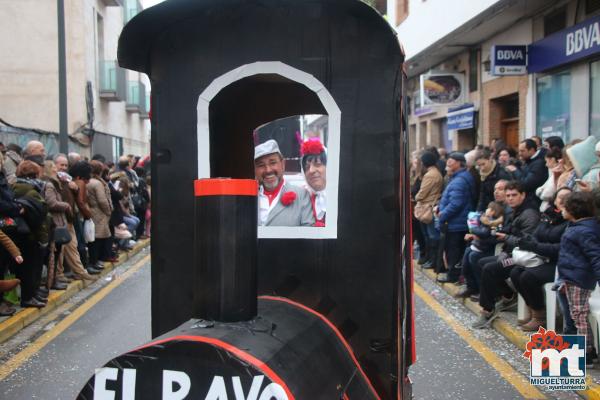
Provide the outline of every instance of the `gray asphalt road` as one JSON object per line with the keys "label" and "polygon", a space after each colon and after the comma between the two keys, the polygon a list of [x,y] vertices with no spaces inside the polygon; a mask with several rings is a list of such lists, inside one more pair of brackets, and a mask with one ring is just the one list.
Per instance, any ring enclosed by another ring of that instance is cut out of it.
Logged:
{"label": "gray asphalt road", "polygon": [[413,381],[414,399],[518,399],[522,397],[514,387],[503,379],[497,370],[487,363],[476,351],[471,348],[433,311],[422,300],[417,298],[416,310],[418,317],[416,321],[418,362],[411,368],[410,376]]}
{"label": "gray asphalt road", "polygon": [[[97,368],[113,357],[150,340],[150,267],[148,263],[93,307],[81,318],[68,328],[0,383],[0,398],[4,400],[41,399],[73,399]],[[518,391],[509,383],[456,333],[430,308],[416,296],[418,362],[410,369],[415,399],[517,399],[523,398]],[[474,333],[478,338],[522,373],[526,373],[527,366],[525,361],[519,359],[521,351],[508,343],[496,333],[488,330]],[[473,321],[473,316],[429,282],[421,280],[422,288],[433,296],[458,320],[466,325]],[[128,270],[125,265],[118,273]],[[573,398],[571,394],[563,398]]]}
{"label": "gray asphalt road", "polygon": [[150,262],[120,285],[38,353],[0,383],[0,397],[4,400],[21,400],[28,399],[61,400],[74,399],[86,382],[94,374],[94,369],[101,366],[116,356],[150,340]]}

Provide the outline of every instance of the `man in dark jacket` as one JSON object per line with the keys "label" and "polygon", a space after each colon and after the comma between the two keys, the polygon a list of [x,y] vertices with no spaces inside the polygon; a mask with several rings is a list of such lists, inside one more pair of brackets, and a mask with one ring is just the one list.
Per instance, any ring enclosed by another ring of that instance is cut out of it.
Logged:
{"label": "man in dark jacket", "polygon": [[[516,304],[517,296],[506,282],[510,275],[513,265],[511,255],[514,248],[518,246],[519,239],[534,232],[540,220],[540,216],[537,204],[528,197],[521,183],[512,181],[506,185],[506,201],[513,211],[503,231],[496,234],[496,239],[504,242],[503,251],[499,256],[485,257],[479,261],[478,266],[482,268],[479,303],[482,308],[482,313],[480,317],[472,326],[479,329],[486,327],[496,317],[498,312],[511,307]],[[498,305],[495,304],[498,297],[502,297]]]}
{"label": "man in dark jacket", "polygon": [[548,170],[546,166],[544,157],[545,153],[542,149],[538,149],[536,143],[531,139],[526,139],[519,144],[519,156],[523,162],[520,181],[528,197],[532,198],[536,202],[539,208],[540,201],[535,194],[536,189],[544,184],[548,178]]}
{"label": "man in dark jacket", "polygon": [[496,161],[493,157],[490,148],[485,148],[478,152],[475,158],[475,162],[481,179],[478,205],[477,206],[476,211],[485,211],[491,201],[494,201],[494,189],[497,182],[502,179],[509,181],[511,179],[511,175],[500,165]]}
{"label": "man in dark jacket", "polygon": [[468,212],[474,209],[475,183],[472,174],[466,170],[466,160],[463,154],[458,152],[453,152],[447,157],[446,170],[450,178],[448,183],[442,194],[438,209],[438,216],[440,228],[445,235],[444,248],[449,272],[440,274],[437,280],[441,282],[456,282],[460,275],[460,270],[455,266],[461,261],[465,246],[464,237],[468,231],[467,222]]}

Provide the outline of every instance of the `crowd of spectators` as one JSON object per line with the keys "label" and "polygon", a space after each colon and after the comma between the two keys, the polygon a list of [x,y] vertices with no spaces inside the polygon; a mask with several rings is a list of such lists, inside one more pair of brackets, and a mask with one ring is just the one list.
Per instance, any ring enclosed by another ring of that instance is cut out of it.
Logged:
{"label": "crowd of spectators", "polygon": [[50,290],[65,290],[73,280],[94,281],[105,267],[104,263],[117,261],[119,251],[130,251],[137,241],[149,236],[150,222],[150,179],[139,157],[131,155],[120,157],[116,164],[100,155],[94,155],[90,161],[77,153],[47,155],[43,143],[31,140],[23,149],[14,144],[0,146],[0,280],[0,316],[10,316],[16,312],[15,306],[41,308],[46,305]]}
{"label": "crowd of spectators", "polygon": [[413,152],[411,163],[411,187],[413,202],[413,235],[420,248],[418,265],[436,270],[438,282],[453,283],[461,286],[456,296],[478,302],[482,311],[472,328],[486,328],[503,311],[516,309],[518,294],[522,296],[528,309],[526,317],[517,321],[523,331],[532,332],[546,325],[544,285],[554,282],[563,316],[562,333],[586,335],[588,365],[597,358],[591,329],[588,322],[589,299],[600,279],[600,225],[599,221],[600,189],[600,143],[593,137],[565,144],[559,136],[544,138],[533,137],[522,141],[515,150],[501,140],[494,140],[489,147],[479,145],[464,152],[446,152],[432,146]]}

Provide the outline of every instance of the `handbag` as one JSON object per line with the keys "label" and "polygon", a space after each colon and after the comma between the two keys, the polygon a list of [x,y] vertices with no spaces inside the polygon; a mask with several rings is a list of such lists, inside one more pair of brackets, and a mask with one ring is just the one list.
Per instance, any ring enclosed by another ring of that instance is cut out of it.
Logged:
{"label": "handbag", "polygon": [[425,224],[430,224],[433,220],[433,205],[429,204],[417,203],[414,208],[414,215],[416,219]]}
{"label": "handbag", "polygon": [[56,245],[63,245],[69,243],[72,239],[71,235],[68,230],[65,226],[58,226],[54,228],[53,239]]}
{"label": "handbag", "polygon": [[84,239],[86,243],[90,243],[95,241],[95,227],[94,222],[90,219],[85,219],[83,225],[83,233]]}
{"label": "handbag", "polygon": [[114,235],[116,239],[125,240],[131,239],[132,235],[124,224],[119,224],[121,225],[116,226],[114,230]]}
{"label": "handbag", "polygon": [[522,267],[530,268],[538,266],[543,264],[547,261],[542,257],[533,252],[519,249],[518,247],[515,247],[512,252],[512,258],[515,265],[524,266]]}

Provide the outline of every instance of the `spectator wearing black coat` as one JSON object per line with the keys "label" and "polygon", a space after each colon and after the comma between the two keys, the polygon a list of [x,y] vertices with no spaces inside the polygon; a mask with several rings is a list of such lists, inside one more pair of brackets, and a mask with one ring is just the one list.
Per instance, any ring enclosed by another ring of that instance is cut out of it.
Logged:
{"label": "spectator wearing black coat", "polygon": [[479,190],[479,198],[476,210],[479,211],[485,211],[491,201],[494,201],[494,188],[497,182],[502,179],[507,180],[511,180],[511,175],[493,158],[491,150],[488,147],[478,152],[475,158],[476,166],[479,172],[480,181]]}
{"label": "spectator wearing black coat", "polygon": [[510,277],[517,291],[522,296],[530,311],[530,317],[517,321],[524,331],[537,331],[540,326],[545,326],[545,307],[544,284],[553,282],[555,277],[556,263],[558,259],[561,238],[567,226],[568,222],[563,217],[561,212],[564,206],[564,200],[572,191],[567,188],[563,188],[556,193],[552,202],[542,215],[540,223],[533,234],[525,236],[518,241],[519,249],[530,251],[544,258],[547,262],[535,267],[515,266],[511,272]]}
{"label": "spectator wearing black coat", "polygon": [[[481,316],[472,326],[478,329],[487,327],[492,320],[497,316],[498,312],[516,305],[517,297],[506,283],[514,266],[511,256],[514,248],[518,246],[519,240],[527,234],[531,235],[539,223],[540,215],[538,209],[538,205],[529,198],[520,182],[513,181],[506,184],[506,202],[513,210],[503,230],[496,233],[496,239],[504,242],[503,251],[499,256],[486,257],[481,259],[478,264],[481,269],[481,279],[479,303],[482,308]],[[500,307],[496,307],[496,301],[500,297]]]}
{"label": "spectator wearing black coat", "polygon": [[535,201],[539,208],[540,201],[535,194],[536,189],[544,184],[548,177],[548,172],[544,158],[545,152],[538,148],[535,142],[529,138],[520,143],[519,148],[519,155],[523,163],[521,170],[521,176],[520,181],[527,195]]}
{"label": "spectator wearing black coat", "polygon": [[[2,170],[0,170],[0,218],[5,218],[9,217],[13,219],[20,216],[23,211],[21,206],[14,201],[14,195]],[[3,279],[7,266],[13,263],[13,258],[9,252],[4,246],[0,246],[0,279]],[[0,290],[0,316],[8,316],[13,314],[17,311],[2,299],[3,294]],[[14,228],[10,229],[7,228],[7,233],[12,240],[14,240],[17,234]]]}
{"label": "spectator wearing black coat", "polygon": [[17,179],[13,187],[15,197],[24,205],[25,211],[23,215],[29,228],[29,233],[23,233],[15,242],[22,251],[24,262],[16,268],[16,275],[21,281],[21,306],[40,308],[45,306],[47,300],[48,290],[40,289],[44,257],[48,240],[47,206],[42,193],[43,183],[38,179],[41,175],[41,168],[34,161],[24,160],[18,166],[16,172]]}
{"label": "spectator wearing black coat", "polygon": [[146,180],[146,170],[142,167],[137,167],[133,169],[139,178],[137,193],[137,197],[132,196],[132,200],[137,217],[140,219],[140,223],[136,229],[136,237],[138,238],[144,235],[145,229],[145,219],[146,211],[150,202],[150,197],[147,189]]}

